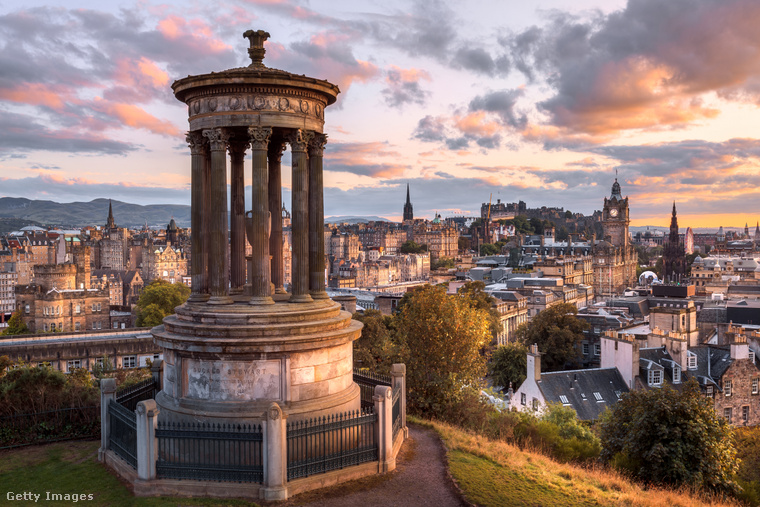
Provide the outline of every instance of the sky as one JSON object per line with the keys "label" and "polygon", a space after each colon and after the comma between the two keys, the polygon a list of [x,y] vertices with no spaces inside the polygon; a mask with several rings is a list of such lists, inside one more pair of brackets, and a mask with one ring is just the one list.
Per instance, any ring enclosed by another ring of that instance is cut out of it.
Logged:
{"label": "sky", "polygon": [[[376,215],[400,221],[408,182],[416,217],[478,215],[481,203],[525,201],[529,207],[554,206],[588,214],[601,207],[616,177],[629,200],[631,225],[668,225],[675,200],[681,227],[742,226],[760,220],[760,3],[756,0],[413,0],[372,2],[364,0],[220,0],[216,2],[90,1],[0,1],[0,196],[72,202],[104,197],[141,204],[189,204],[190,154],[183,136],[188,127],[186,106],[173,97],[170,84],[178,78],[248,65],[247,42],[241,34],[248,29],[269,31],[265,65],[330,81],[340,87],[339,101],[325,110],[325,215]],[[289,153],[283,157],[283,194],[289,209]]]}

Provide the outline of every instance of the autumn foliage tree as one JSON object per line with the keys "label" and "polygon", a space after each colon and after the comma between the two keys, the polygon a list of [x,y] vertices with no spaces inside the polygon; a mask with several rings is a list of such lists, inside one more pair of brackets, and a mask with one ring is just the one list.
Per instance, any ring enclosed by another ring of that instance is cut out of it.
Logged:
{"label": "autumn foliage tree", "polygon": [[580,346],[584,337],[583,331],[589,327],[586,322],[576,317],[577,310],[574,305],[567,303],[560,303],[539,312],[530,322],[519,327],[516,333],[519,340],[528,347],[536,343],[541,354],[541,363],[542,371],[555,371],[563,369],[568,365],[578,366],[580,358]]}
{"label": "autumn foliage tree", "polygon": [[488,312],[473,307],[460,296],[447,295],[445,287],[426,285],[406,294],[402,300],[399,313],[395,315],[396,339],[402,351],[402,359],[406,365],[408,407],[411,412],[431,417],[441,417],[445,415],[447,408],[462,398],[466,393],[479,388],[486,371],[486,358],[481,352],[491,339]]}
{"label": "autumn foliage tree", "polygon": [[137,304],[137,321],[136,323],[138,327],[153,327],[162,324],[164,317],[175,313],[175,308],[185,302],[189,296],[191,291],[190,288],[182,284],[172,284],[163,280],[157,279],[152,282],[142,290],[140,297]]}
{"label": "autumn foliage tree", "polygon": [[354,350],[353,357],[355,365],[361,368],[368,368],[374,371],[385,372],[389,371],[392,364],[399,361],[399,348],[391,335],[392,317],[383,315],[379,310],[369,309],[362,314],[357,313],[352,317],[364,324],[360,338],[354,342]]}
{"label": "autumn foliage tree", "polygon": [[1,332],[0,335],[10,335],[27,334],[30,332],[25,322],[24,322],[20,311],[15,311],[17,312],[13,312],[7,324],[8,324],[4,331]]}

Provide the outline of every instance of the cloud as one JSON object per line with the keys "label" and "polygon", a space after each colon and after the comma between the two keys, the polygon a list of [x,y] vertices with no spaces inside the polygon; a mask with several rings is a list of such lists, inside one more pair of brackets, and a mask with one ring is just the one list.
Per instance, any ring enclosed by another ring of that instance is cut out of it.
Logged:
{"label": "cloud", "polygon": [[515,109],[517,101],[525,92],[521,89],[513,89],[509,90],[501,90],[488,93],[474,97],[469,104],[469,111],[481,111],[495,114],[499,119],[502,125],[518,128],[523,128],[527,122],[527,116],[523,113],[517,113]]}
{"label": "cloud", "polygon": [[553,95],[538,105],[547,120],[526,130],[526,137],[561,144],[567,137],[570,143],[607,141],[622,132],[630,130],[681,128],[716,116],[719,112],[705,103],[704,95],[712,91],[727,99],[760,104],[760,42],[756,28],[760,18],[760,4],[750,0],[675,0],[664,2],[657,0],[629,0],[625,8],[607,15],[596,13],[582,17],[552,10],[545,23],[501,38],[500,43],[509,50],[514,66],[530,80],[542,80],[552,88]]}
{"label": "cloud", "polygon": [[389,144],[379,142],[357,143],[337,143],[329,143],[325,151],[325,161],[324,166],[326,171],[343,172],[375,178],[392,178],[399,177],[411,167],[397,162],[401,157],[399,152],[389,149]]}
{"label": "cloud", "polygon": [[418,69],[404,69],[394,66],[390,66],[386,71],[386,82],[387,86],[381,91],[387,104],[392,107],[401,107],[407,104],[411,104],[424,105],[429,92],[423,90],[419,83],[423,80],[431,82],[431,77],[426,71]]}

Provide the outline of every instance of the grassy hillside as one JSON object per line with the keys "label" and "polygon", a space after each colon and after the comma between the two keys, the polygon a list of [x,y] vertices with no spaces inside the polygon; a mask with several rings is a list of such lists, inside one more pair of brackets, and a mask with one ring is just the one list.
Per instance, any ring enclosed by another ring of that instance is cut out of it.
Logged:
{"label": "grassy hillside", "polygon": [[448,424],[414,421],[435,429],[440,435],[448,451],[450,472],[469,502],[481,506],[592,506],[691,507],[702,506],[741,505],[737,502],[697,496],[685,491],[675,491],[657,488],[645,489],[610,471],[598,469],[588,469],[568,464],[560,464],[541,454],[520,450],[517,446],[467,433]]}

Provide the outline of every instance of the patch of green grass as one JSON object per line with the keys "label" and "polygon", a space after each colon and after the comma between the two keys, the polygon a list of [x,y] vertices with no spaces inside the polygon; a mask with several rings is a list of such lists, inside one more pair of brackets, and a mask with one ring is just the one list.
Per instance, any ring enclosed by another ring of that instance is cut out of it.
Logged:
{"label": "patch of green grass", "polygon": [[47,494],[93,495],[93,500],[81,500],[77,502],[89,506],[128,507],[195,506],[244,506],[256,505],[246,501],[240,500],[160,497],[154,498],[135,498],[127,487],[97,461],[97,452],[100,442],[84,441],[75,441],[28,447],[0,452],[0,503],[8,504],[7,494],[29,492],[41,495],[37,503],[20,501],[11,504],[18,505],[72,506],[72,499],[61,501],[46,501]]}
{"label": "patch of green grass", "polygon": [[503,466],[491,460],[483,458],[467,452],[456,450],[449,454],[450,470],[472,503],[483,506],[543,506],[547,505],[560,506],[595,506],[600,504],[573,488],[572,483],[559,484],[539,480],[521,471]]}

